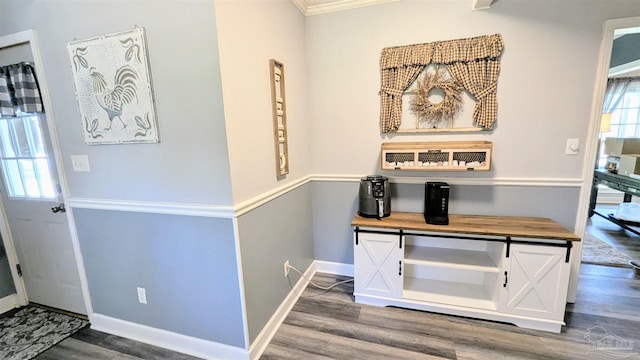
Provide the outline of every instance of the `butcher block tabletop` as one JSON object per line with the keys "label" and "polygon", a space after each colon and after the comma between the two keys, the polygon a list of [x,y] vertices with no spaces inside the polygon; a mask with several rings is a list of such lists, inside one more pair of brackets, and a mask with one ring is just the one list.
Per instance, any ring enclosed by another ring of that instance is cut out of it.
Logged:
{"label": "butcher block tabletop", "polygon": [[405,212],[392,212],[390,216],[380,219],[363,217],[357,214],[353,219],[351,226],[359,227],[386,228],[390,229],[448,233],[500,236],[565,240],[572,241],[581,241],[579,237],[559,224],[548,218],[503,216],[463,215],[449,214],[449,225],[438,225],[426,224],[423,213]]}

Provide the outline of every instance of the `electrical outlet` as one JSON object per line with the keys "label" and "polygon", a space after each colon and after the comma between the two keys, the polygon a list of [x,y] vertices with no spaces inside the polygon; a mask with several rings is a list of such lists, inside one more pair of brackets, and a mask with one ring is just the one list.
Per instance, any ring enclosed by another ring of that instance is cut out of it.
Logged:
{"label": "electrical outlet", "polygon": [[146,292],[145,288],[137,287],[137,291],[138,299],[139,303],[143,304],[147,304]]}
{"label": "electrical outlet", "polygon": [[289,274],[289,269],[290,263],[289,265],[289,260],[286,260],[284,263],[284,274],[286,278]]}

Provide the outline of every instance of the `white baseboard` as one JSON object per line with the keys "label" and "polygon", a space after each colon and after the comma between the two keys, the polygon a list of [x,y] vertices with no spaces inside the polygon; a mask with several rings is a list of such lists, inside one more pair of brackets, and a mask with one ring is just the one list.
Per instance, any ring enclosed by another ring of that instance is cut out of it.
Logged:
{"label": "white baseboard", "polygon": [[17,294],[14,294],[7,296],[0,299],[0,314],[4,313],[18,307],[19,304]]}
{"label": "white baseboard", "polygon": [[123,337],[156,346],[182,353],[206,359],[249,359],[249,353],[246,349],[196,338],[176,333],[118,319],[100,314],[94,313],[89,315],[89,319],[92,329]]}
{"label": "white baseboard", "polygon": [[123,337],[205,359],[259,359],[284,320],[291,310],[308,284],[310,279],[318,272],[348,276],[353,276],[354,270],[352,264],[347,264],[314,260],[304,273],[305,278],[301,277],[297,282],[251,345],[249,351],[241,348],[187,336],[139,324],[126,321],[95,313],[89,315],[89,319],[92,329]]}
{"label": "white baseboard", "polygon": [[316,260],[315,263],[316,268],[316,272],[332,274],[340,275],[345,276],[354,276],[354,264],[348,264],[332,262]]}
{"label": "white baseboard", "polygon": [[301,277],[272,316],[260,333],[252,343],[249,351],[251,360],[259,359],[284,320],[287,316],[293,307],[308,284],[308,279],[312,278],[316,271],[316,265],[317,261],[313,261],[304,273],[305,277]]}

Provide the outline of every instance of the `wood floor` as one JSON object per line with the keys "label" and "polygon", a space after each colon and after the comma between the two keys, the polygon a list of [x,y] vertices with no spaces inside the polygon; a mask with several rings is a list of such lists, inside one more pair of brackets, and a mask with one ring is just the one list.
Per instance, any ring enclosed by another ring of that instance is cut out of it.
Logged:
{"label": "wood floor", "polygon": [[[390,307],[382,308],[353,303],[353,283],[341,285],[328,292],[310,287],[306,289],[263,354],[262,359],[502,359],[594,359],[621,358],[640,359],[640,277],[636,277],[631,269],[582,264],[576,303],[567,305],[565,317],[566,325],[559,334],[523,329],[507,324]],[[588,231],[635,258],[640,258],[640,238],[623,230],[606,220],[596,216],[588,222]],[[604,331],[632,343],[633,350],[595,350],[590,340]],[[334,275],[316,274],[314,281],[325,286],[348,278]]]}
{"label": "wood floor", "polygon": [[[579,359],[598,358],[603,353],[591,352],[593,345],[585,337],[591,327],[602,326],[608,333],[635,343],[634,351],[623,353],[627,355],[640,351],[640,279],[634,277],[628,269],[583,264],[578,294],[578,300],[567,308],[565,319],[567,324],[559,334],[523,329],[507,324],[390,307],[381,308],[353,303],[353,283],[341,285],[328,292],[308,287],[290,313],[263,354],[262,359],[489,359]],[[340,276],[317,274],[313,281],[326,285],[346,278]]]}
{"label": "wood floor", "polygon": [[[489,359],[596,359],[619,358],[640,359],[640,277],[635,277],[631,269],[582,264],[576,303],[568,305],[565,317],[566,325],[559,334],[523,329],[507,324],[390,307],[382,308],[356,304],[353,300],[353,283],[338,286],[329,292],[308,286],[264,352],[262,359]],[[192,357],[85,328],[37,357],[38,360],[62,359],[196,359]],[[640,258],[640,237],[629,233],[604,219],[594,216],[587,225],[587,231],[635,258]],[[596,327],[633,344],[633,350],[608,353],[598,350],[594,351],[588,329]],[[350,278],[317,273],[313,281],[325,285]]]}

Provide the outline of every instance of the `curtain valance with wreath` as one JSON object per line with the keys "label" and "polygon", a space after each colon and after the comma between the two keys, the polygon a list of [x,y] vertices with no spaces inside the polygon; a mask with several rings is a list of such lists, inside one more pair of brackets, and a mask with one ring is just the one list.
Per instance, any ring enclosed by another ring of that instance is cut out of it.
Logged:
{"label": "curtain valance with wreath", "polygon": [[381,72],[381,129],[383,133],[394,132],[399,128],[401,122],[402,108],[402,95],[418,77],[425,67],[431,64],[442,64],[447,65],[451,76],[463,84],[465,88],[476,100],[473,116],[473,120],[477,126],[491,129],[497,117],[497,79],[500,67],[500,56],[504,46],[501,34],[495,34],[471,38],[384,48],[381,54],[380,62]]}
{"label": "curtain valance with wreath", "polygon": [[43,112],[43,106],[35,71],[32,65],[27,63],[19,63],[0,67],[0,116],[16,116],[16,108],[23,112]]}

